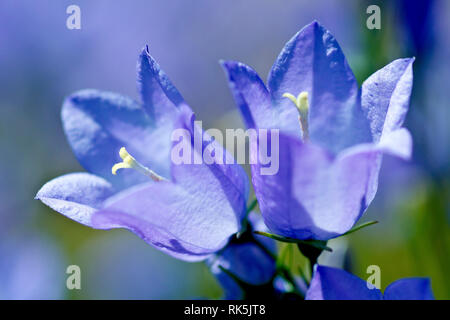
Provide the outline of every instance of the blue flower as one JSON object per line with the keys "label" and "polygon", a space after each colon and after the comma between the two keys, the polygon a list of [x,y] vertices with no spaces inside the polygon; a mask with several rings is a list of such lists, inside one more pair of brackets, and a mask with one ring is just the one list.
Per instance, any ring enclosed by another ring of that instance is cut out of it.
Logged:
{"label": "blue flower", "polygon": [[[326,240],[340,235],[351,229],[367,208],[375,196],[383,152],[407,159],[411,156],[412,142],[411,135],[402,125],[409,107],[409,101],[412,84],[412,59],[402,59],[396,60],[369,77],[360,88],[335,38],[319,23],[313,22],[295,35],[285,46],[272,68],[266,86],[253,69],[241,63],[232,61],[222,62],[228,77],[231,90],[248,128],[263,129],[279,129],[279,171],[273,175],[261,175],[262,163],[252,165],[252,181],[265,223],[273,233],[292,238]],[[258,152],[253,144],[252,154]]]}
{"label": "blue flower", "polygon": [[345,271],[339,269],[317,265],[306,296],[306,300],[379,300],[383,299],[388,300],[432,300],[434,299],[431,287],[430,280],[426,278],[406,278],[395,281],[388,286],[383,295],[378,288],[368,289],[367,282]]}
{"label": "blue flower", "polygon": [[231,299],[256,298],[252,294],[259,295],[264,294],[260,291],[266,287],[272,292],[271,282],[274,277],[276,269],[275,257],[276,249],[275,241],[267,237],[256,235],[252,235],[252,231],[267,231],[267,228],[258,214],[251,212],[248,218],[249,222],[248,229],[239,239],[235,238],[221,251],[210,257],[207,261],[211,271],[221,285],[224,291],[224,299],[230,300]]}
{"label": "blue flower", "polygon": [[401,0],[397,2],[396,1],[394,10],[398,10],[401,15],[404,30],[407,35],[407,42],[409,51],[417,55],[427,54],[427,49],[429,49],[433,36],[432,32],[434,31],[431,27],[431,23],[433,16],[432,14],[435,6],[435,0],[411,2],[406,0]]}
{"label": "blue flower", "polygon": [[60,299],[64,298],[66,278],[64,260],[62,252],[59,247],[42,236],[26,234],[26,240],[9,236],[10,237],[0,239],[0,300],[33,299],[31,300],[40,299],[46,300],[51,299]]}
{"label": "blue flower", "polygon": [[[62,109],[63,126],[68,140],[79,162],[90,173],[72,173],[57,178],[45,184],[35,197],[60,213],[82,224],[99,229],[124,228],[128,229],[156,248],[174,257],[188,261],[199,261],[222,249],[232,235],[239,231],[245,213],[248,194],[248,179],[242,167],[236,164],[176,164],[171,161],[172,140],[171,136],[174,129],[182,129],[192,136],[199,133],[202,138],[200,149],[193,147],[193,139],[189,140],[194,153],[201,153],[212,144],[216,150],[223,150],[224,163],[234,163],[231,157],[217,142],[213,141],[194,124],[194,115],[174,86],[145,48],[140,56],[138,64],[138,82],[141,104],[119,94],[89,90],[77,92],[66,99]],[[132,168],[137,170],[126,170],[116,171],[125,168]]]}
{"label": "blue flower", "polygon": [[156,250],[151,250],[145,242],[131,234],[125,233],[113,234],[105,233],[89,240],[82,246],[73,259],[81,266],[83,298],[90,299],[106,299],[110,300],[123,299],[187,299],[195,297],[201,297],[204,293],[204,286],[199,286],[199,281],[204,275],[204,267],[198,264],[187,264],[183,261],[175,259]]}

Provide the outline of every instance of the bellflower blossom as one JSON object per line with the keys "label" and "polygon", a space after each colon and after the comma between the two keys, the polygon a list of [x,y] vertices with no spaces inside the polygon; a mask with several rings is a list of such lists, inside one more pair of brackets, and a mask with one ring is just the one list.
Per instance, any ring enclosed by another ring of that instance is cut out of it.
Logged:
{"label": "bellflower blossom", "polygon": [[369,289],[367,282],[345,271],[339,269],[317,265],[309,288],[306,295],[306,300],[403,300],[433,300],[434,298],[431,287],[430,280],[426,278],[405,278],[397,280],[390,284],[385,290],[384,295],[378,288]]}
{"label": "bellflower blossom", "polygon": [[[274,256],[276,252],[276,245],[274,240],[263,236],[252,234],[255,230],[267,232],[267,228],[258,214],[251,212],[248,217],[249,222],[247,232],[239,238],[235,237],[222,251],[210,257],[207,261],[211,271],[221,285],[224,291],[224,299],[230,300],[246,298],[253,299],[256,297],[263,297],[267,292],[263,289],[267,287],[269,292],[272,293],[271,284],[276,272],[276,265]],[[234,280],[230,273],[238,278]],[[246,287],[242,289],[242,284]]]}
{"label": "bellflower blossom", "polygon": [[[335,38],[316,21],[301,30],[287,43],[270,71],[266,86],[254,70],[242,63],[231,61],[222,62],[228,77],[231,90],[248,128],[280,129],[279,143],[280,165],[278,173],[273,175],[260,175],[261,164],[252,165],[252,181],[265,223],[273,233],[290,238],[325,240],[338,236],[349,230],[362,215],[375,196],[383,152],[406,159],[411,156],[412,140],[409,132],[402,125],[408,108],[412,82],[412,59],[402,59],[396,60],[369,77],[360,88]],[[255,144],[252,144],[252,153],[256,153]]]}
{"label": "bellflower blossom", "polygon": [[[60,213],[84,225],[99,229],[124,228],[128,229],[156,248],[174,257],[188,261],[199,261],[222,249],[232,235],[239,231],[245,214],[248,194],[248,179],[242,167],[236,164],[174,164],[171,160],[172,141],[171,136],[174,129],[182,129],[193,137],[196,131],[202,137],[203,132],[194,123],[194,115],[180,94],[145,48],[140,56],[138,64],[138,85],[142,104],[117,94],[90,90],[77,92],[66,99],[62,109],[62,121],[67,138],[79,162],[90,173],[74,173],[61,176],[45,184],[35,197]],[[193,153],[204,152],[207,145],[214,144],[215,151],[222,147],[204,135],[199,149],[193,147]],[[232,156],[223,151],[223,158]],[[235,163],[224,159],[223,163]]]}

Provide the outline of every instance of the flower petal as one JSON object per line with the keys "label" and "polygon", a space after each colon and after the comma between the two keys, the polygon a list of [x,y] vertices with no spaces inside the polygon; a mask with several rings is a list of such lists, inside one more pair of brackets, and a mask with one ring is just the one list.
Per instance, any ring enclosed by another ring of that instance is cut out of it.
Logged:
{"label": "flower petal", "polygon": [[246,283],[253,285],[261,285],[269,282],[273,277],[275,270],[275,261],[257,245],[252,243],[241,243],[239,244],[230,244],[219,254],[210,259],[210,269],[223,288],[225,293],[224,299],[241,299],[243,294],[237,282],[219,268],[222,267],[230,272]]}
{"label": "flower petal", "polygon": [[306,300],[382,300],[382,295],[379,289],[368,289],[366,281],[365,281],[345,271],[339,269],[317,265],[309,288],[306,295]]}
{"label": "flower petal", "polygon": [[380,163],[381,151],[375,149],[351,150],[336,157],[321,148],[310,143],[303,143],[298,139],[280,133],[279,140],[279,172],[274,175],[261,175],[261,164],[252,165],[252,174],[255,191],[265,223],[271,231],[277,234],[298,239],[312,239],[327,240],[348,231],[356,222],[372,200],[376,190],[376,185]]}
{"label": "flower petal", "polygon": [[384,135],[401,128],[408,110],[413,81],[413,75],[412,66],[415,58],[409,58],[405,59],[399,59],[394,61],[376,72],[367,79],[363,84],[361,90],[361,101],[362,107],[370,123],[370,128],[374,143],[380,141]]}
{"label": "flower petal", "polygon": [[336,39],[322,26],[318,22],[313,22],[302,29],[286,44],[272,68],[268,80],[269,91],[271,92],[273,103],[281,109],[285,119],[298,119],[298,112],[290,100],[283,97],[283,93],[289,93],[295,96],[304,91],[308,92],[309,98],[309,131],[311,140],[330,151],[337,152],[344,148],[358,143],[371,141],[368,123],[359,107],[358,98],[358,86],[355,78]]}
{"label": "flower petal", "polygon": [[172,182],[162,181],[137,186],[126,190],[108,200],[103,209],[93,215],[93,226],[100,229],[123,228],[128,229],[156,248],[174,257],[188,261],[197,261],[202,260],[226,245],[228,238],[238,230],[238,222],[233,213],[224,212],[223,204],[214,195],[213,189],[210,193],[199,193],[193,194]]}
{"label": "flower petal", "polygon": [[[209,258],[207,262],[211,270],[223,288],[225,295],[224,299],[243,299],[243,293],[239,285],[229,275],[222,271],[221,267],[227,270],[236,276],[241,280],[252,285],[261,285],[267,283],[273,278],[275,271],[275,260],[263,249],[254,242],[241,242],[236,238],[235,241],[226,246],[222,251]],[[249,216],[251,230],[267,231],[260,216],[253,212]],[[257,241],[270,252],[275,253],[276,249],[275,241],[269,238],[260,236],[256,236],[254,241]]]}
{"label": "flower petal", "polygon": [[[231,91],[244,119],[247,128],[272,128],[276,122],[276,116],[275,111],[272,107],[271,103],[270,96],[263,82],[255,71],[245,64],[233,61],[225,61],[221,63],[227,75]],[[298,118],[295,118],[295,130],[299,130],[298,123]]]}
{"label": "flower petal", "polygon": [[[101,229],[120,228],[127,228],[150,244],[172,256],[189,261],[196,261],[204,259],[211,254],[220,250],[226,245],[228,238],[239,230],[241,221],[246,208],[248,185],[247,177],[243,169],[236,164],[195,164],[191,162],[187,164],[172,164],[172,181],[161,181],[134,187],[124,191],[108,200],[102,210],[93,216],[94,226]],[[184,129],[186,147],[196,150],[194,145],[197,133],[203,151],[206,143],[202,139],[202,132],[200,128],[193,126],[194,117],[192,111],[185,105],[181,105],[180,110],[180,115],[176,125],[177,129]],[[231,157],[224,152],[224,158]],[[223,147],[216,145],[217,150]]]}
{"label": "flower petal", "polygon": [[434,296],[432,291],[430,279],[426,278],[405,278],[392,282],[386,289],[384,293],[384,299],[389,300],[434,300]]}
{"label": "flower petal", "polygon": [[[221,203],[222,207],[221,211],[223,215],[230,214],[229,219],[233,219],[232,214],[240,223],[246,211],[246,206],[249,190],[249,184],[248,177],[244,169],[235,160],[220,143],[213,139],[198,126],[194,123],[195,117],[191,110],[186,106],[180,107],[180,115],[175,126],[179,129],[182,129],[187,136],[184,136],[183,141],[186,150],[189,149],[192,156],[190,163],[186,163],[176,164],[172,162],[171,172],[173,181],[193,195],[209,194],[214,198],[216,202]],[[206,164],[204,155],[207,148],[214,148],[215,152],[223,156],[218,158],[221,163],[215,162],[211,164]],[[196,158],[202,161],[198,164],[194,163]]]}
{"label": "flower petal", "polygon": [[184,102],[183,98],[167,76],[150,54],[147,45],[142,51],[139,59],[137,68],[138,72],[138,89],[143,103],[143,107],[149,116],[156,121],[163,119],[176,117],[176,107]]}
{"label": "flower petal", "polygon": [[54,210],[66,216],[71,219],[88,226],[92,226],[91,221],[92,214],[100,208],[103,201],[114,194],[113,186],[105,180],[97,176],[86,173],[71,173],[54,179],[48,182],[40,189],[35,198],[40,200],[45,204]]}
{"label": "flower petal", "polygon": [[409,131],[405,128],[400,128],[385,134],[383,134],[379,143],[379,148],[388,154],[399,157],[405,160],[409,160],[411,158],[413,145],[412,137]]}
{"label": "flower petal", "polygon": [[84,90],[76,93],[66,99],[62,109],[62,119],[65,132],[69,142],[78,160],[85,169],[110,181],[116,186],[122,188],[138,183],[145,182],[148,178],[134,170],[124,170],[115,176],[111,174],[111,169],[114,164],[121,161],[118,153],[121,147],[125,147],[138,161],[163,176],[168,177],[170,173],[169,160],[171,143],[170,136],[173,128],[170,124],[156,125],[141,107],[132,100],[114,93],[102,92],[95,90]]}

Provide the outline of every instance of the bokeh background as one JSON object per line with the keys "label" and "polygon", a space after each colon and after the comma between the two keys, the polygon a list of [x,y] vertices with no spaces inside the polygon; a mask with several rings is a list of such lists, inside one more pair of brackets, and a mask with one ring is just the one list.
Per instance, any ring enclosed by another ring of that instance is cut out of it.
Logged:
{"label": "bokeh background", "polygon": [[[157,251],[129,232],[122,230],[102,231],[89,229],[52,211],[33,198],[41,186],[50,179],[65,173],[82,170],[65,139],[60,119],[60,108],[64,97],[79,89],[92,88],[113,91],[137,98],[135,67],[139,52],[145,43],[206,127],[235,128],[242,126],[218,60],[233,59],[249,64],[265,76],[285,42],[303,26],[316,19],[326,26],[337,38],[360,83],[377,69],[400,57],[415,56],[413,97],[406,125],[415,137],[414,161],[406,162],[386,157],[382,169],[378,194],[362,221],[379,220],[379,224],[353,234],[336,244],[342,254],[323,258],[324,263],[339,264],[363,278],[367,278],[366,269],[369,265],[380,265],[382,288],[400,277],[427,276],[431,278],[435,296],[441,299],[450,299],[450,120],[450,35],[450,2],[446,0],[425,1],[297,0],[137,0],[133,1],[81,0],[1,0],[0,8],[0,298],[91,299],[127,299],[221,298],[221,289],[204,265],[180,262]],[[66,290],[66,267],[72,264],[80,265],[82,273],[82,290]],[[71,3],[81,7],[82,30],[68,30],[66,9]],[[371,3],[381,6],[381,30],[368,30],[366,9]]]}

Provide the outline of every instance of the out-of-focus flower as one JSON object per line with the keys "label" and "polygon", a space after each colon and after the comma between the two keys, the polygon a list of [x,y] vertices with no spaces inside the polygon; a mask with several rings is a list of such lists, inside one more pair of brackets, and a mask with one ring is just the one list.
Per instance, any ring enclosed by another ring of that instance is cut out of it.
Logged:
{"label": "out-of-focus flower", "polygon": [[146,243],[126,232],[105,233],[87,242],[77,250],[75,260],[80,267],[82,274],[82,290],[83,298],[94,299],[188,299],[205,295],[205,283],[198,284],[200,279],[204,280],[204,268],[198,264],[187,264],[182,261],[172,258],[157,250],[150,250]]}
{"label": "out-of-focus flower", "polygon": [[8,239],[1,239],[0,244],[0,299],[14,300],[19,299],[60,299],[64,297],[64,293],[66,282],[65,266],[63,264],[63,258],[59,248],[41,237],[22,241],[11,237]]}
{"label": "out-of-focus flower", "polygon": [[[98,229],[125,228],[135,233],[144,240],[158,249],[180,259],[191,261],[198,261],[223,248],[231,236],[240,230],[241,221],[246,211],[246,203],[248,192],[248,180],[244,171],[219,144],[203,134],[202,130],[194,124],[194,115],[179,93],[145,48],[138,63],[138,83],[142,105],[120,95],[90,90],[78,92],[65,100],[62,112],[63,125],[70,144],[79,161],[89,173],[73,173],[54,179],[43,186],[35,197],[56,211],[80,223]],[[202,156],[206,148],[212,145],[217,153],[222,152],[224,164],[174,164],[171,160],[171,136],[174,129],[182,129],[190,135],[188,142],[192,148],[192,156]],[[200,148],[194,147],[194,136],[202,137]],[[116,176],[111,175],[121,168],[132,168],[137,170],[123,170]],[[116,157],[120,147],[122,162]]]}
{"label": "out-of-focus flower", "polygon": [[[403,28],[409,40],[404,51],[416,55],[418,63],[415,68],[415,91],[412,102],[412,111],[407,120],[407,126],[412,129],[415,143],[414,158],[419,165],[427,171],[435,181],[442,182],[450,175],[450,166],[448,160],[450,156],[450,131],[446,120],[450,114],[448,106],[449,94],[447,87],[447,81],[450,76],[448,58],[450,51],[450,43],[447,32],[449,28],[448,15],[450,8],[448,1],[437,1],[418,1],[414,2],[400,1],[396,4],[401,6],[398,11],[402,14]],[[405,38],[402,33],[398,36]]]}
{"label": "out-of-focus flower", "polygon": [[[264,220],[271,231],[280,235],[293,238],[326,240],[342,234],[349,230],[362,215],[375,196],[383,152],[407,159],[411,156],[412,142],[410,134],[402,125],[409,106],[409,99],[412,86],[412,59],[402,59],[396,60],[369,77],[359,89],[355,78],[335,38],[319,23],[313,22],[294,36],[286,45],[273,66],[268,78],[268,88],[250,67],[238,62],[223,62],[233,95],[248,128],[281,128],[279,139],[279,172],[273,175],[261,175],[261,164],[252,165],[252,180]],[[253,144],[252,153],[258,152]]]}
{"label": "out-of-focus flower", "polygon": [[430,300],[434,299],[431,287],[430,279],[425,278],[406,278],[395,281],[388,286],[383,295],[378,288],[369,289],[367,282],[345,271],[330,267],[326,267],[318,265],[315,271],[309,288],[306,297],[307,300],[379,300],[383,299],[388,300]]}
{"label": "out-of-focus flower", "polygon": [[[11,190],[22,190],[27,193],[26,187],[19,188],[22,177],[16,174],[15,167],[12,171],[10,167],[15,165],[8,156],[0,159],[0,167],[9,169],[2,169],[0,183],[0,300],[35,299],[63,299],[66,292],[66,273],[65,256],[60,245],[51,239],[46,232],[36,233],[29,229],[31,217],[25,215],[32,211],[30,207],[30,201],[22,201],[21,196]],[[12,150],[14,141],[3,143],[0,138],[0,147],[4,150]]]}
{"label": "out-of-focus flower", "polygon": [[302,300],[307,290],[307,284],[304,279],[299,276],[295,276],[293,279],[293,282],[287,281],[284,277],[278,276],[274,279],[273,284],[274,288],[280,300]]}
{"label": "out-of-focus flower", "polygon": [[413,2],[405,0],[401,0],[395,3],[396,8],[392,10],[398,10],[402,17],[409,46],[410,50],[409,50],[412,54],[417,55],[428,54],[426,52],[433,40],[433,31],[430,24],[432,16],[431,13],[435,0],[423,1],[415,1]]}
{"label": "out-of-focus flower", "polygon": [[[250,212],[249,219],[248,229],[245,234],[238,238],[234,238],[222,251],[209,258],[207,262],[212,272],[223,288],[224,292],[224,298],[229,299],[256,298],[251,294],[261,297],[268,293],[263,290],[263,285],[267,284],[268,292],[272,293],[271,281],[274,277],[276,269],[276,265],[274,255],[276,251],[276,244],[272,239],[262,236],[252,234],[253,230],[264,231],[268,231],[259,215]],[[247,285],[247,290],[243,290],[242,285]],[[233,280],[233,276],[238,277]]]}

